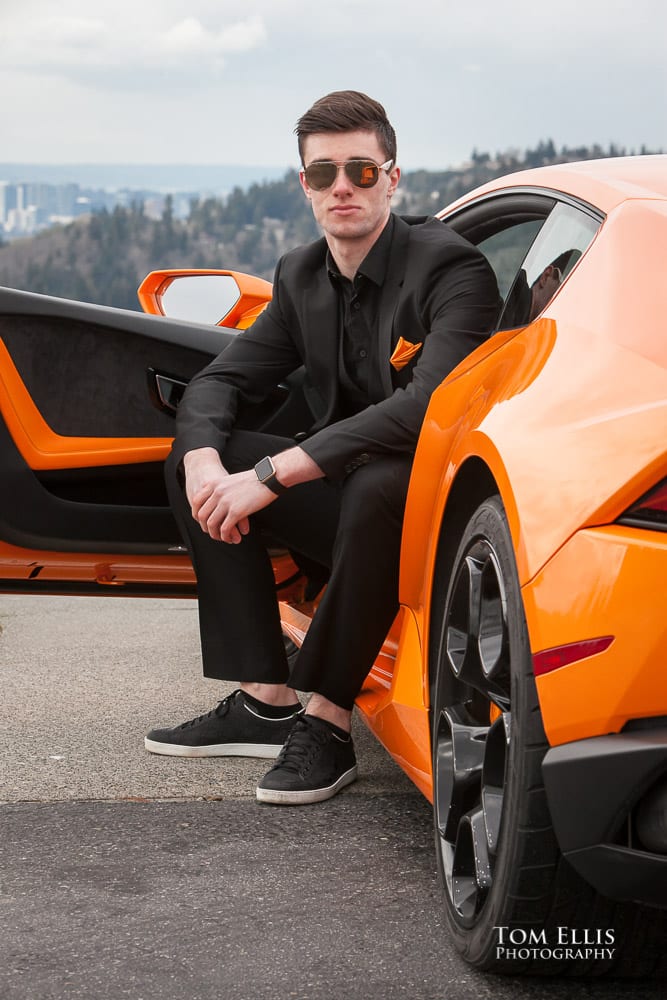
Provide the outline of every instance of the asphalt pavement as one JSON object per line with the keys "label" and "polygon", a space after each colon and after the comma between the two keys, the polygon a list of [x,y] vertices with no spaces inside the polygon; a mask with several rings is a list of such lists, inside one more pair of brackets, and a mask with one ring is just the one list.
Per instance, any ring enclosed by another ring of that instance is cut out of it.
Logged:
{"label": "asphalt pavement", "polygon": [[357,719],[354,730],[361,779],[328,803],[300,808],[259,806],[253,788],[268,764],[255,760],[181,760],[150,755],[143,750],[143,735],[150,727],[177,723],[209,709],[234,687],[201,679],[194,601],[0,596],[0,928],[0,1000],[121,1000],[399,1000],[447,1000],[596,997],[652,1000],[665,995],[659,985],[501,979],[472,971],[454,952],[441,923],[441,897],[435,869],[430,807]]}

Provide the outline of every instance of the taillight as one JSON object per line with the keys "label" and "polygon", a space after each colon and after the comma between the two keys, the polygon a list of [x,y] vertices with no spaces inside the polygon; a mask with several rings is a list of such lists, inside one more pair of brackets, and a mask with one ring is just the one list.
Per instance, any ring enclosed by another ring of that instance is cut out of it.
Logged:
{"label": "taillight", "polygon": [[667,478],[665,478],[658,485],[648,492],[633,505],[618,519],[619,523],[636,527],[667,531]]}

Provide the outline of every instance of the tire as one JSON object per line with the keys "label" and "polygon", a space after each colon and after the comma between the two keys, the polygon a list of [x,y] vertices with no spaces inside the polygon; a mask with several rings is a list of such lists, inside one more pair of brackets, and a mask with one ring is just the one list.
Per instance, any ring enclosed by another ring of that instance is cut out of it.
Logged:
{"label": "tire", "polygon": [[464,528],[440,608],[434,605],[435,681],[432,726],[435,837],[438,866],[443,887],[445,923],[460,954],[476,968],[503,974],[643,976],[660,971],[667,922],[665,912],[612,902],[599,896],[561,856],[551,822],[540,766],[548,748],[535,686],[528,635],[510,533],[500,497],[494,496],[479,505]]}
{"label": "tire", "polygon": [[283,633],[283,642],[290,672],[293,668],[299,653],[299,648],[290,637]]}

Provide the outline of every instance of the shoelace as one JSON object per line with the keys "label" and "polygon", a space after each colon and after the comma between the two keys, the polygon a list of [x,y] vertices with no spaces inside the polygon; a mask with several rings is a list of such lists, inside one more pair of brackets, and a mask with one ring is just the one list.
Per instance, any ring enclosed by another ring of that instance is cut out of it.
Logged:
{"label": "shoelace", "polygon": [[328,742],[328,734],[312,725],[302,719],[297,719],[282,748],[274,766],[291,771],[297,774],[309,765],[319,748]]}
{"label": "shoelace", "polygon": [[241,691],[237,690],[220,701],[216,707],[208,712],[201,715],[180,725],[177,729],[184,730],[211,718],[224,716],[228,713],[232,702]]}

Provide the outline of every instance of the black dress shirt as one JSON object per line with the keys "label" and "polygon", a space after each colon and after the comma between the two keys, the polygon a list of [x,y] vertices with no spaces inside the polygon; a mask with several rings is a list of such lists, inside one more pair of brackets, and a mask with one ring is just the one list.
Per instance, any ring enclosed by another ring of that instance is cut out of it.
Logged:
{"label": "black dress shirt", "polygon": [[394,224],[392,215],[383,231],[359,267],[352,281],[341,274],[329,250],[327,257],[327,265],[329,276],[337,292],[339,303],[339,331],[338,374],[340,386],[339,403],[340,417],[346,417],[359,412],[371,403],[383,398],[382,384],[378,376],[378,332],[380,298],[389,263]]}

